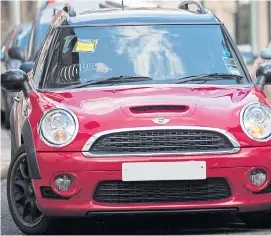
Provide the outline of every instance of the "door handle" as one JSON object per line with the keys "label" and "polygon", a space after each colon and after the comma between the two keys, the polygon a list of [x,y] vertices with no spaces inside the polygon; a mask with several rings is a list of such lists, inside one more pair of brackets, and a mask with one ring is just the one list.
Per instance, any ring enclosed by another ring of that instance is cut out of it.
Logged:
{"label": "door handle", "polygon": [[21,98],[19,97],[13,97],[13,101],[16,102],[20,102],[21,100]]}

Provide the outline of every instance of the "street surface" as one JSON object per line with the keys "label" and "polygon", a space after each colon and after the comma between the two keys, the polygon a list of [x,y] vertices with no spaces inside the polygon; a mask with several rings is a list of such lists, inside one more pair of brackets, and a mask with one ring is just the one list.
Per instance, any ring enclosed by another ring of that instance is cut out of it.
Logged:
{"label": "street surface", "polygon": [[[55,227],[55,232],[51,233],[61,235],[70,234],[74,235],[79,234],[85,234],[89,235],[93,234],[126,235],[134,235],[138,234],[153,235],[166,235],[170,234],[179,235],[223,235],[227,234],[236,235],[271,235],[271,230],[256,229],[250,230],[247,229],[244,224],[240,223],[236,217],[231,215],[193,215],[189,216],[160,216],[144,217],[140,216],[136,217],[117,217],[94,219],[87,218],[79,219],[73,219],[57,220]],[[6,194],[6,180],[1,180],[1,235],[23,235],[15,225],[9,212]],[[1,129],[1,166],[9,163],[10,152],[9,133],[8,131]]]}
{"label": "street surface", "polygon": [[10,149],[10,131],[5,129],[1,128],[1,179],[6,177],[8,168],[10,161],[11,158],[10,157],[11,152]]}

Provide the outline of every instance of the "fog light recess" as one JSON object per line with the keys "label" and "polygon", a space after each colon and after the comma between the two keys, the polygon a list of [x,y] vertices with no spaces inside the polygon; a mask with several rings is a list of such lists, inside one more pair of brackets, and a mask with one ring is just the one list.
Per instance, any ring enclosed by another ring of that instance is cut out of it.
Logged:
{"label": "fog light recess", "polygon": [[61,175],[56,176],[54,180],[54,182],[55,186],[58,191],[63,192],[68,191],[72,184],[72,177],[69,175],[65,174],[61,174]]}
{"label": "fog light recess", "polygon": [[267,174],[265,170],[261,169],[256,169],[252,171],[251,171],[249,175],[249,179],[252,185],[253,184],[255,186],[260,187],[266,184],[267,180]]}

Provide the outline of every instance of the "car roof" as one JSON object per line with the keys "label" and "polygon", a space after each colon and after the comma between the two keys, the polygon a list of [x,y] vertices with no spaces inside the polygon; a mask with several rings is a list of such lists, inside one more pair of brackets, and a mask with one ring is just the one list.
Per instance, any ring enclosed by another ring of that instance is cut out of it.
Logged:
{"label": "car roof", "polygon": [[220,22],[213,14],[206,10],[206,14],[195,13],[187,10],[179,9],[173,9],[145,7],[138,8],[130,8],[124,9],[118,8],[104,9],[85,12],[77,14],[75,17],[68,17],[68,26],[96,25],[99,24],[107,25],[124,24],[163,24],[221,24]]}

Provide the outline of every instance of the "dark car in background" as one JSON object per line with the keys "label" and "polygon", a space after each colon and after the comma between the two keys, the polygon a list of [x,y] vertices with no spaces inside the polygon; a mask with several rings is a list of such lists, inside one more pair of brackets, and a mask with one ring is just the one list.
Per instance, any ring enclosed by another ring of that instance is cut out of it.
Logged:
{"label": "dark car in background", "polygon": [[[14,41],[18,42],[17,46],[13,45],[12,48],[11,53],[9,53],[10,62],[7,62],[7,64],[13,64],[12,68],[9,66],[6,68],[11,69],[19,68],[28,73],[34,66],[35,59],[39,49],[46,35],[53,17],[60,11],[63,9],[63,1],[44,1],[34,17],[32,24],[32,27],[29,25],[23,31],[20,35],[21,39],[16,39],[19,38],[15,36],[15,30],[9,32],[9,38],[14,37]],[[1,108],[4,115],[4,125],[6,128],[10,128],[9,119],[10,111],[12,107],[13,103],[13,98],[16,94],[2,90],[2,102]],[[100,1],[83,1],[76,3],[75,9],[81,11],[87,8],[88,9],[96,10],[104,7],[100,4],[106,2],[102,0]],[[2,46],[1,58],[6,58],[8,46]],[[27,38],[22,38],[21,35],[27,35]],[[10,40],[7,39],[8,44],[11,45]],[[21,62],[23,62],[26,61],[28,62],[22,65]],[[2,72],[6,71],[2,69]],[[21,27],[26,27],[25,25]]]}
{"label": "dark car in background", "polygon": [[244,60],[247,66],[249,66],[253,64],[255,59],[256,59],[256,57],[253,52],[252,46],[248,44],[241,44],[243,45],[238,45],[238,50],[239,48],[240,53]]}
{"label": "dark car in background", "polygon": [[256,72],[259,65],[267,62],[271,60],[271,54],[270,56],[271,46],[271,38],[270,41],[267,46],[266,48],[263,48],[260,54],[254,62],[252,71],[251,75],[254,80],[256,79]]}
{"label": "dark car in background", "polygon": [[[38,51],[44,39],[49,28],[49,25],[52,19],[57,13],[63,9],[63,3],[66,2],[70,2],[68,1],[44,1],[40,9],[36,14],[34,18],[33,25],[31,31],[29,44],[27,53],[27,57],[28,61],[35,61],[35,58]],[[101,3],[106,2],[104,1],[78,1],[75,6],[76,10],[82,11],[82,9],[91,9],[99,9]]]}
{"label": "dark car in background", "polygon": [[[15,26],[12,30],[8,32],[6,38],[3,43],[1,51],[1,71],[3,72],[12,69],[19,69],[23,61],[24,62],[29,39],[29,35],[31,26],[30,24],[23,24],[21,25]],[[1,94],[1,110],[3,114],[2,118],[3,118],[5,128],[9,128],[10,124],[9,123],[9,118],[10,112],[13,102],[13,98],[15,94],[2,89]]]}
{"label": "dark car in background", "polygon": [[[270,63],[271,61],[271,38],[270,41],[266,48],[263,48],[259,56],[255,61],[253,65],[251,76],[252,76],[254,82],[256,82],[257,81],[256,76],[257,78],[256,71],[257,73],[257,68],[262,64],[266,63]],[[271,85],[268,86],[266,86],[265,91],[267,95],[271,102]]]}

